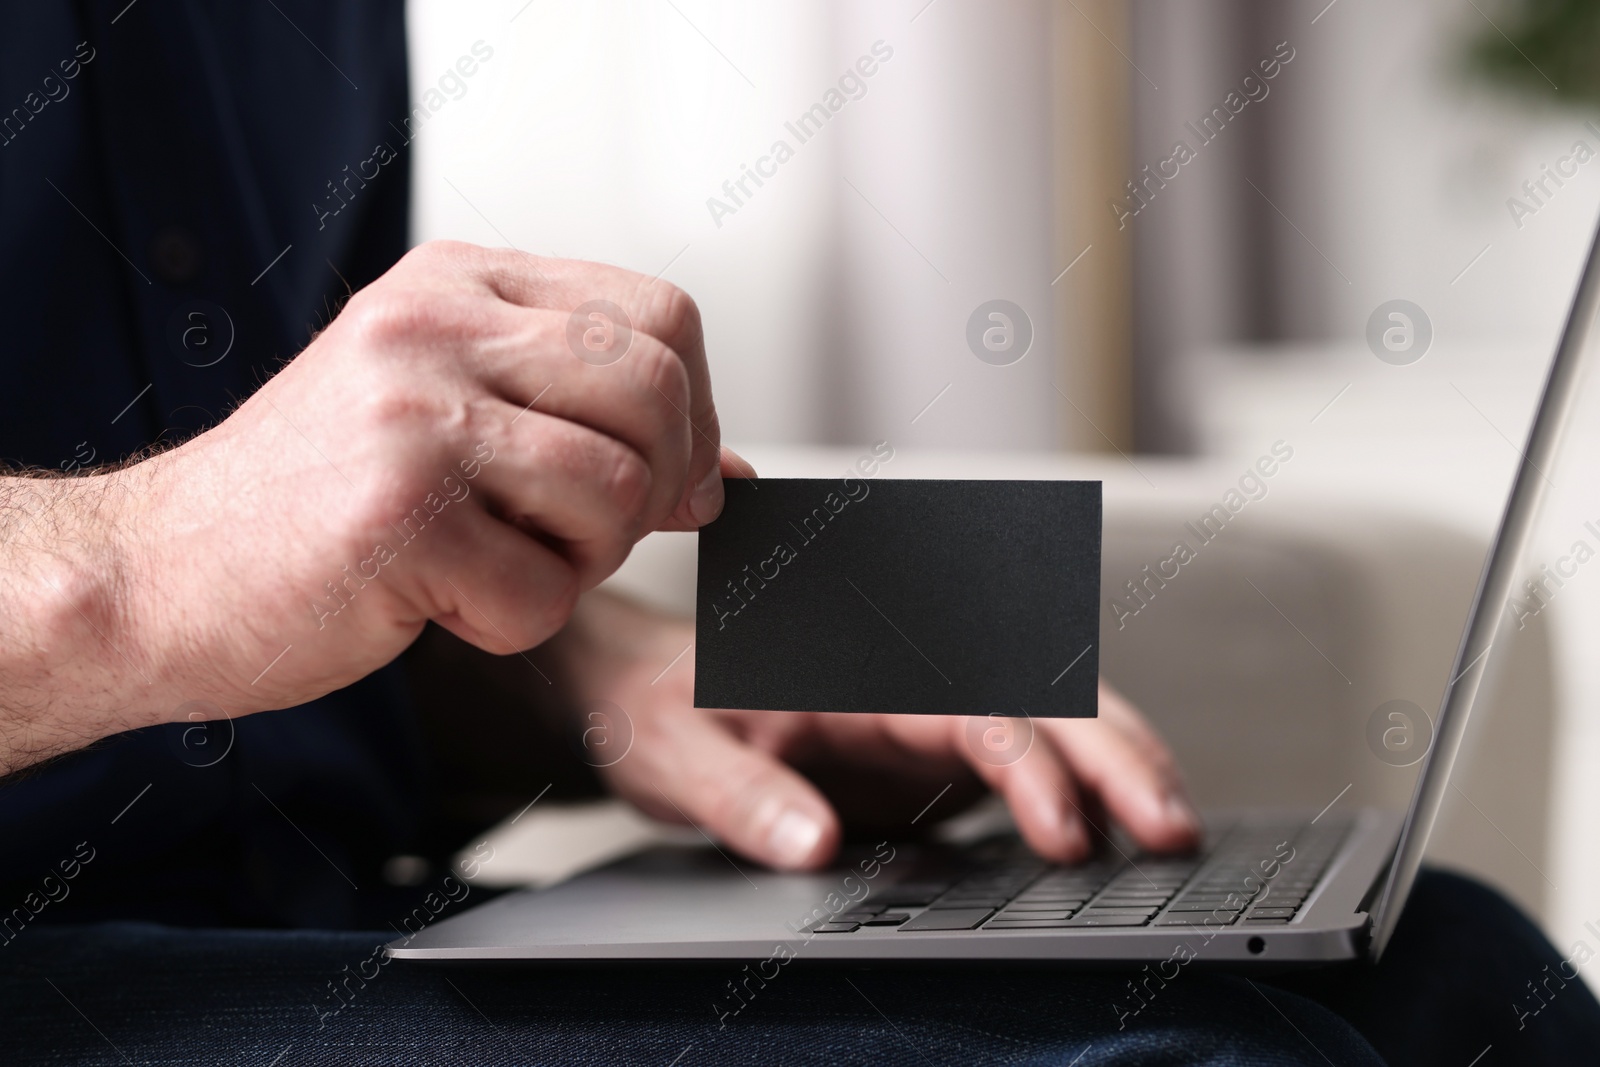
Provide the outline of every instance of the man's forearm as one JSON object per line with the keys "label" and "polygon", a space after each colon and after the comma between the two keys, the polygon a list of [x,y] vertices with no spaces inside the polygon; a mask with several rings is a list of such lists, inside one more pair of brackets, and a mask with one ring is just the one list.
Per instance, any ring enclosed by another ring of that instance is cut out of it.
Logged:
{"label": "man's forearm", "polygon": [[[720,454],[698,310],[681,290],[615,268],[448,243],[422,245],[351,299],[327,329],[218,425],[147,461],[107,474],[65,479],[0,479],[0,773],[128,728],[174,719],[189,701],[228,717],[302,705],[365,677],[402,654],[430,619],[487,652],[502,654],[539,645],[563,627],[579,594],[616,569],[642,530],[698,528],[721,510],[721,467],[742,473],[738,457]],[[606,370],[574,356],[561,323],[598,296],[627,307],[629,345]]]}
{"label": "man's forearm", "polygon": [[86,477],[0,478],[0,774],[8,772],[120,731],[158,722],[161,690],[129,596],[130,580],[121,534],[128,519],[124,503],[138,488],[139,476],[133,470]]}

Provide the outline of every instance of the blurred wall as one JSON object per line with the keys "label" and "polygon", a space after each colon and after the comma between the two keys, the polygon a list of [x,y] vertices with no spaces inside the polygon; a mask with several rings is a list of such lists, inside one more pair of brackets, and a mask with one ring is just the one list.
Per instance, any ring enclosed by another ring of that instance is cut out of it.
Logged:
{"label": "blurred wall", "polygon": [[[478,39],[495,50],[457,98],[435,112],[416,141],[416,240],[447,236],[545,254],[611,261],[677,283],[696,297],[704,313],[719,408],[729,442],[848,442],[885,438],[899,443],[1016,448],[1056,447],[1061,401],[1052,386],[1057,358],[1052,282],[1063,268],[1052,231],[1050,37],[1045,3],[948,0],[871,3],[782,0],[756,5],[720,0],[565,3],[517,0],[478,7],[414,0],[410,9],[414,94],[436,83]],[[1027,355],[1005,367],[982,361],[968,348],[968,320],[978,305],[997,298],[1021,306],[1033,333]],[[796,126],[812,106],[832,104],[825,121]],[[758,185],[744,175],[748,166],[772,172]],[[781,140],[793,154],[766,161]]]}

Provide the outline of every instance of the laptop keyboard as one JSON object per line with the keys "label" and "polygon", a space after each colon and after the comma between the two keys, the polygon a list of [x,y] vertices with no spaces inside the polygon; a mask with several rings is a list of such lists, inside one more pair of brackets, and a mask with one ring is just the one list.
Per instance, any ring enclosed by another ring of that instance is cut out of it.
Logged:
{"label": "laptop keyboard", "polygon": [[1318,883],[1348,831],[1348,824],[1329,820],[1319,825],[1296,823],[1242,823],[1223,832],[1209,851],[1182,857],[1112,853],[1067,868],[1050,865],[1032,855],[1019,841],[990,842],[958,854],[938,854],[913,858],[900,880],[873,893],[869,898],[813,928],[815,933],[842,934],[873,928],[894,928],[902,932],[1158,926],[1261,927],[1290,924]]}

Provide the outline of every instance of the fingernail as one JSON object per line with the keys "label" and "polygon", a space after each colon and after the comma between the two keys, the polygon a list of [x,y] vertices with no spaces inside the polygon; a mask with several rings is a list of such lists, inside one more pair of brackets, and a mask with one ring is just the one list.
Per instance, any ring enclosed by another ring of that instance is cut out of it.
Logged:
{"label": "fingernail", "polygon": [[689,511],[698,524],[704,525],[714,520],[720,513],[724,505],[725,495],[722,479],[718,467],[714,466],[696,487],[690,496]]}
{"label": "fingernail", "polygon": [[1201,823],[1197,814],[1185,799],[1176,794],[1168,795],[1164,808],[1165,814],[1168,821],[1192,831],[1199,831]]}
{"label": "fingernail", "polygon": [[798,866],[808,861],[824,832],[820,822],[800,810],[791,808],[778,818],[769,834],[768,845],[772,854],[779,864],[786,866]]}
{"label": "fingernail", "polygon": [[1061,834],[1064,849],[1067,856],[1075,860],[1084,857],[1090,852],[1091,848],[1087,833],[1081,821],[1076,819],[1066,824]]}

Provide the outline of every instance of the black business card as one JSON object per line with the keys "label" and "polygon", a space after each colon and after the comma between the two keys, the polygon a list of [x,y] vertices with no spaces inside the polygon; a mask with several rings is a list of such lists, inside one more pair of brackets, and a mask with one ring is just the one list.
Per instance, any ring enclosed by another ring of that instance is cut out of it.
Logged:
{"label": "black business card", "polygon": [[839,479],[727,479],[725,511],[699,533],[695,704],[700,707],[822,711],[1091,717],[1096,715],[1102,490],[1099,482],[865,479],[850,475]]}

